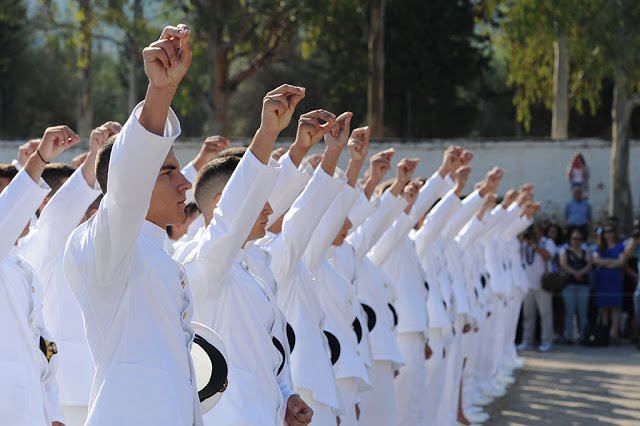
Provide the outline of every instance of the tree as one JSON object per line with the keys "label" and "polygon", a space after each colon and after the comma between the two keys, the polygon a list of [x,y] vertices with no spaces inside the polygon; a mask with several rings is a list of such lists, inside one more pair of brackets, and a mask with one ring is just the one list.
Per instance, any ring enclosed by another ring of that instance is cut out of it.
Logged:
{"label": "tree", "polygon": [[385,52],[384,44],[385,36],[385,10],[386,0],[371,0],[371,23],[368,48],[369,52],[368,114],[367,115],[371,133],[371,138],[376,139],[381,139],[384,134],[384,86]]}
{"label": "tree", "polygon": [[261,68],[273,61],[288,44],[298,27],[299,18],[298,14],[303,12],[304,2],[289,0],[224,0],[220,1],[208,0],[194,0],[181,4],[189,19],[198,30],[198,37],[194,39],[194,52],[199,63],[196,67],[202,72],[202,78],[192,80],[188,90],[188,96],[199,101],[206,113],[205,132],[228,135],[228,117],[230,96],[237,90],[239,84],[249,79]]}

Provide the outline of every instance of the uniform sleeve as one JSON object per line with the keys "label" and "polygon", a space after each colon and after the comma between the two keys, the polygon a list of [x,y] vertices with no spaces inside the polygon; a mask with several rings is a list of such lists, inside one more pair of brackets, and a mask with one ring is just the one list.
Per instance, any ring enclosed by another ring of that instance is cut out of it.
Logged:
{"label": "uniform sleeve", "polygon": [[428,212],[429,208],[431,208],[437,200],[445,194],[449,186],[447,180],[441,177],[437,171],[424,184],[419,193],[418,197],[411,210],[411,215],[417,219],[419,219]]}
{"label": "uniform sleeve", "polygon": [[457,234],[456,239],[462,249],[466,249],[478,239],[482,234],[485,230],[486,227],[484,223],[475,216],[463,227],[463,229]]}
{"label": "uniform sleeve", "polygon": [[461,201],[454,191],[450,190],[428,214],[421,228],[415,233],[413,237],[415,244],[418,257],[422,258],[427,249],[440,234],[448,219],[454,215],[461,205]]}
{"label": "uniform sleeve", "polygon": [[50,254],[62,251],[69,236],[81,221],[89,205],[102,193],[99,189],[90,187],[84,178],[82,168],[88,166],[84,164],[74,172],[71,176],[49,201],[41,213],[36,226],[20,245],[20,254],[27,259],[32,266],[39,272],[46,266],[47,262],[56,259]]}
{"label": "uniform sleeve", "polygon": [[281,234],[270,244],[266,247],[271,255],[271,269],[278,283],[284,286],[295,269],[304,252],[315,229],[333,200],[345,185],[344,181],[330,176],[319,166],[307,186],[297,199],[289,211],[285,215]]}
{"label": "uniform sleeve", "polygon": [[65,272],[70,274],[70,284],[77,281],[73,275],[75,260],[66,255],[71,252],[77,255],[86,249],[84,245],[89,244],[94,252],[95,266],[95,279],[89,280],[93,285],[109,287],[119,283],[124,286],[126,280],[114,279],[128,272],[136,240],[140,232],[148,211],[152,193],[160,169],[175,139],[180,133],[180,124],[173,111],[169,110],[163,136],[153,134],[143,127],[138,120],[143,107],[144,101],[137,105],[129,119],[124,125],[113,146],[109,166],[107,192],[100,205],[97,212],[85,231],[90,238],[83,238],[76,250],[65,252]]}
{"label": "uniform sleeve", "polygon": [[360,190],[360,193],[348,214],[349,219],[353,225],[353,229],[357,228],[365,222],[367,218],[375,212],[380,202],[379,198],[374,198],[375,194],[370,201],[361,189],[359,184],[355,187]]}
{"label": "uniform sleeve", "polygon": [[213,219],[205,231],[196,248],[195,257],[199,271],[204,274],[203,279],[209,286],[219,282],[229,271],[234,259],[245,242],[272,190],[278,177],[280,169],[279,165],[274,166],[262,164],[249,149],[243,157],[224,189],[219,202],[214,211]]}
{"label": "uniform sleeve", "polygon": [[343,225],[348,214],[356,199],[362,192],[348,185],[344,185],[340,192],[336,197],[316,228],[302,258],[302,262],[313,275]]}
{"label": "uniform sleeve", "polygon": [[51,189],[42,179],[38,185],[23,168],[14,178],[11,182],[0,195],[0,260],[2,260],[9,252],[19,237],[31,218]]}
{"label": "uniform sleeve", "polygon": [[273,214],[270,217],[267,225],[267,229],[284,214],[291,206],[306,186],[313,174],[313,170],[306,160],[303,160],[299,168],[295,166],[290,157],[290,153],[288,152],[281,157],[279,161],[281,171],[274,187],[268,199],[270,205],[273,210]]}
{"label": "uniform sleeve", "polygon": [[378,266],[382,266],[387,259],[406,235],[411,231],[416,222],[415,218],[403,212],[394,222],[391,227],[387,230],[379,240],[369,252],[368,256],[371,261]]}
{"label": "uniform sleeve", "polygon": [[478,190],[475,190],[462,201],[462,204],[456,213],[447,223],[443,229],[441,234],[444,240],[447,240],[453,238],[473,216],[479,209],[485,201],[484,197],[481,197]]}
{"label": "uniform sleeve", "polygon": [[45,389],[47,401],[47,407],[51,422],[56,422],[65,423],[65,418],[61,407],[59,401],[59,396],[58,385],[55,374],[52,379],[48,380],[45,384]]}
{"label": "uniform sleeve", "polygon": [[390,191],[386,191],[382,196],[378,207],[373,214],[347,238],[349,242],[354,248],[357,261],[361,260],[369,251],[407,206],[409,204],[403,198],[394,196]]}

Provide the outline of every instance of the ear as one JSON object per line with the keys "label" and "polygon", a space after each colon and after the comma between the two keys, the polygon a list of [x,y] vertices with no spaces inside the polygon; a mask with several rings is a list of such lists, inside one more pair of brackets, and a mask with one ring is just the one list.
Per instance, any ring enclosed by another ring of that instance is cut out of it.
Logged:
{"label": "ear", "polygon": [[46,196],[40,206],[37,211],[38,218],[42,211],[51,199],[49,196]]}
{"label": "ear", "polygon": [[217,195],[214,199],[214,210],[215,208],[219,202],[221,198],[222,194],[221,193]]}

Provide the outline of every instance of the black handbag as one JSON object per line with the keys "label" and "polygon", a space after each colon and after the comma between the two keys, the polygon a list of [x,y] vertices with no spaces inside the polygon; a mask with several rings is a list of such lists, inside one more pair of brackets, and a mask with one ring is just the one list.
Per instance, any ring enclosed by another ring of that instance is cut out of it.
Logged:
{"label": "black handbag", "polygon": [[554,292],[559,292],[563,290],[566,285],[565,273],[561,272],[548,272],[547,262],[545,262],[545,272],[542,277],[542,289],[547,291]]}

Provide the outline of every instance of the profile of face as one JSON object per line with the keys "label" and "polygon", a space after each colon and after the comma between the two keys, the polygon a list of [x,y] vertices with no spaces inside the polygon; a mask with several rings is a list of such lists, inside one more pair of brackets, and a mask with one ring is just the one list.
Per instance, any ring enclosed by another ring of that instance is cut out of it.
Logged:
{"label": "profile of face", "polygon": [[554,241],[557,238],[558,234],[558,230],[556,226],[552,226],[548,228],[546,237]]}
{"label": "profile of face", "polygon": [[353,225],[352,224],[348,218],[346,218],[344,223],[337,235],[332,243],[333,246],[341,246],[346,238],[350,229],[351,229]]}
{"label": "profile of face", "polygon": [[182,223],[185,219],[185,211],[186,191],[192,187],[191,183],[184,177],[180,170],[180,164],[172,148],[168,154],[160,170],[152,192],[149,208],[146,219],[155,224],[163,228],[169,225],[174,225]]}
{"label": "profile of face", "polygon": [[248,241],[252,241],[264,237],[266,234],[266,228],[270,215],[273,214],[273,210],[268,201],[264,206],[255,222],[253,227],[247,239]]}

